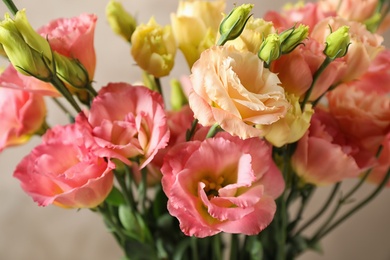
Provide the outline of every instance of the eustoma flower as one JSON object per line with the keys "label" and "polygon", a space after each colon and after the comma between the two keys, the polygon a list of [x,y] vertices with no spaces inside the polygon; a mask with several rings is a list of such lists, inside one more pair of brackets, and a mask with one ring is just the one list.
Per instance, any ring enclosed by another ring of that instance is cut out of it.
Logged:
{"label": "eustoma flower", "polygon": [[171,27],[168,25],[164,27],[158,24],[153,17],[152,17],[147,24],[142,24],[137,27],[132,35],[131,40],[132,45],[131,49],[131,53],[134,59],[141,68],[155,77],[161,77],[169,75],[169,74],[173,67],[176,53],[176,42]]}
{"label": "eustoma flower", "polygon": [[193,66],[191,78],[193,89],[189,97],[189,104],[200,124],[206,126],[210,126],[217,123],[223,129],[231,134],[244,138],[259,136],[263,136],[263,131],[254,127],[257,125],[267,125],[276,122],[286,114],[289,104],[285,97],[284,91],[276,74],[271,72],[265,68],[263,63],[254,53],[247,51],[238,51],[232,46],[221,47],[215,46],[203,52],[200,58]]}
{"label": "eustoma flower", "polygon": [[354,139],[343,133],[336,120],[325,110],[317,108],[312,118],[310,127],[308,131],[298,142],[296,150],[291,159],[291,165],[298,175],[306,182],[318,185],[323,185],[335,183],[343,180],[347,178],[355,178],[371,165],[373,158],[367,151],[361,149]]}
{"label": "eustoma flower", "polygon": [[45,121],[46,111],[46,107],[42,96],[38,94],[35,94],[19,90],[11,89],[0,87],[0,116],[1,120],[0,129],[0,152],[6,147],[23,143],[29,140],[30,136],[40,129]]}
{"label": "eustoma flower", "polygon": [[120,159],[125,163],[129,164],[128,158],[139,159],[141,163],[142,168],[150,162],[158,151],[166,146],[169,139],[169,134],[163,102],[161,95],[142,86],[134,86],[124,83],[111,83],[100,90],[98,95],[93,101],[89,115],[88,120],[93,129],[93,134],[98,144],[102,147],[111,151],[111,156]]}
{"label": "eustoma flower", "polygon": [[222,19],[222,13],[226,5],[225,0],[207,1],[197,0],[193,1],[184,1],[180,1],[176,14],[171,14],[171,21],[173,32],[177,41],[179,48],[183,53],[190,68],[198,58],[202,52],[212,46],[215,42],[219,25]]}
{"label": "eustoma flower", "polygon": [[168,209],[171,214],[179,219],[181,229],[186,235],[200,237],[210,236],[220,232],[235,233],[250,235],[256,235],[267,226],[273,218],[276,208],[274,200],[280,195],[284,188],[284,183],[282,175],[272,160],[271,153],[271,147],[259,138],[252,138],[245,140],[222,133],[216,137],[200,141],[194,141],[180,144],[170,150],[167,155],[162,169],[163,175],[162,183],[164,191],[168,197]]}
{"label": "eustoma flower", "polygon": [[85,128],[75,124],[64,126],[60,126],[50,129],[43,137],[43,143],[32,150],[19,164],[14,172],[14,176],[20,180],[22,188],[41,206],[45,206],[52,204],[67,208],[89,208],[96,207],[105,199],[112,188],[113,182],[113,175],[111,170],[115,167],[114,163],[96,155],[93,151],[95,144],[85,141],[91,135],[89,128]]}

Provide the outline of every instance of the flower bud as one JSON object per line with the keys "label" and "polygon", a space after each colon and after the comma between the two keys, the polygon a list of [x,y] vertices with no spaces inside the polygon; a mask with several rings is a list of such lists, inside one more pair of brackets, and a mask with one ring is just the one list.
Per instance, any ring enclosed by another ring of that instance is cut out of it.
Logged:
{"label": "flower bud", "polygon": [[186,96],[183,91],[182,87],[179,81],[175,79],[173,79],[170,81],[171,89],[171,106],[173,110],[178,111],[185,105],[188,104],[188,100]]}
{"label": "flower bud", "polygon": [[338,58],[345,56],[347,54],[348,48],[350,44],[349,27],[347,26],[342,26],[327,36],[326,41],[326,46],[324,50],[324,54],[332,60]]}
{"label": "flower bud", "polygon": [[56,73],[58,77],[72,87],[78,89],[83,89],[89,84],[89,80],[88,73],[82,64],[78,60],[69,58],[55,52],[53,53],[56,67]]}
{"label": "flower bud", "polygon": [[136,20],[123,8],[122,3],[112,0],[106,5],[106,17],[111,28],[115,33],[122,37],[129,42],[131,41],[131,37],[137,25]]}
{"label": "flower bud", "polygon": [[246,23],[251,15],[250,16],[250,12],[254,5],[252,4],[244,4],[234,8],[223,20],[220,25],[219,30],[221,36],[218,41],[217,45],[223,45],[227,41],[232,40],[236,38],[241,34],[245,27]]}
{"label": "flower bud", "polygon": [[262,60],[268,65],[273,61],[279,58],[281,54],[281,44],[279,35],[273,33],[268,35],[261,45],[258,53],[258,57]]}
{"label": "flower bud", "polygon": [[14,20],[9,17],[7,13],[4,20],[0,22],[0,43],[3,47],[6,54],[16,70],[25,75],[37,77],[42,80],[48,80],[52,74],[52,70],[51,66],[52,62],[52,52],[49,43],[32,28],[27,19],[24,10],[22,10],[17,12]]}
{"label": "flower bud", "polygon": [[155,77],[162,77],[168,75],[173,67],[176,50],[176,42],[170,26],[163,27],[157,24],[153,16],[146,25],[142,24],[138,26],[132,36],[131,40],[132,44],[131,53],[134,59],[141,68]]}
{"label": "flower bud", "polygon": [[284,31],[279,34],[280,39],[281,43],[281,48],[282,54],[286,54],[289,53],[295,49],[303,40],[307,38],[309,29],[309,27],[301,24],[296,29],[294,25],[294,27]]}

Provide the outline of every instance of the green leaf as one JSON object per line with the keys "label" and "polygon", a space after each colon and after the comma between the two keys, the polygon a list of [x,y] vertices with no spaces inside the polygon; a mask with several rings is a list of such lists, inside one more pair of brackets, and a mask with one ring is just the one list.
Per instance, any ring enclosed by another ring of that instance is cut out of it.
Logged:
{"label": "green leaf", "polygon": [[126,241],[124,250],[126,251],[127,259],[132,260],[151,260],[158,259],[155,249],[152,245],[144,243],[142,243],[136,240],[131,239],[127,241]]}
{"label": "green leaf", "polygon": [[114,186],[113,187],[111,191],[106,199],[106,202],[111,205],[115,206],[119,206],[123,204],[125,204],[125,200],[123,195],[119,189]]}
{"label": "green leaf", "polygon": [[138,225],[136,216],[134,214],[129,206],[125,205],[120,205],[119,208],[118,212],[121,223],[125,229],[125,230],[129,231],[133,231],[138,229]]}

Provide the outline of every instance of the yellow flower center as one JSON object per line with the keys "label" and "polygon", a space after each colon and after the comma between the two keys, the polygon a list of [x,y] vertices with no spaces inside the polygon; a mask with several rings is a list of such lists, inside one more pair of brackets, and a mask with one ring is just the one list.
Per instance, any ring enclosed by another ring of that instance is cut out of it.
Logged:
{"label": "yellow flower center", "polygon": [[205,184],[204,190],[206,193],[208,197],[208,199],[210,199],[214,197],[218,197],[219,195],[219,189],[222,188],[222,185],[224,181],[224,177],[220,176],[219,176],[216,181],[214,180],[207,179],[203,179],[201,182]]}

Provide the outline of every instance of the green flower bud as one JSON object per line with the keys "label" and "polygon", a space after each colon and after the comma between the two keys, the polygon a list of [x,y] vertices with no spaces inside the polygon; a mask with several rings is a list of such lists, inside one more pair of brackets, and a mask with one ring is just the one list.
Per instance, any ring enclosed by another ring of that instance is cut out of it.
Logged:
{"label": "green flower bud", "polygon": [[332,60],[338,58],[345,56],[347,54],[348,48],[350,44],[349,27],[347,26],[342,26],[334,32],[333,32],[327,36],[326,41],[326,46],[324,50],[324,54]]}
{"label": "green flower bud", "polygon": [[281,48],[282,54],[286,54],[289,53],[295,49],[303,40],[307,38],[309,30],[309,27],[305,25],[299,25],[298,28],[293,27],[280,33],[279,35],[281,43]]}
{"label": "green flower bud", "polygon": [[262,60],[268,65],[273,61],[279,58],[281,54],[281,43],[279,35],[272,33],[274,34],[269,34],[262,43],[260,47],[260,49],[258,53],[258,57]]}
{"label": "green flower bud", "polygon": [[237,38],[242,32],[250,16],[250,12],[254,5],[252,4],[244,4],[234,8],[223,20],[220,25],[219,30],[221,36],[218,41],[217,45],[222,45],[228,41]]}
{"label": "green flower bud", "polygon": [[116,1],[112,0],[106,5],[106,17],[111,28],[114,32],[125,39],[126,41],[131,42],[131,37],[136,28],[137,24],[135,19],[123,8],[122,4]]}
{"label": "green flower bud", "polygon": [[17,12],[14,20],[10,19],[9,14],[5,14],[5,19],[0,22],[0,41],[8,58],[16,69],[23,74],[36,77],[39,79],[46,81],[52,76],[52,52],[49,43],[32,28],[27,19],[25,13],[25,9]]}
{"label": "green flower bud", "polygon": [[56,68],[56,73],[58,77],[72,87],[78,89],[82,89],[86,87],[90,83],[88,73],[82,64],[78,60],[69,58],[58,53],[54,52],[54,56]]}
{"label": "green flower bud", "polygon": [[171,106],[173,110],[177,111],[181,109],[184,105],[188,104],[188,100],[184,93],[181,85],[179,81],[175,79],[173,79],[170,81],[171,89],[171,97],[170,102],[171,100]]}

